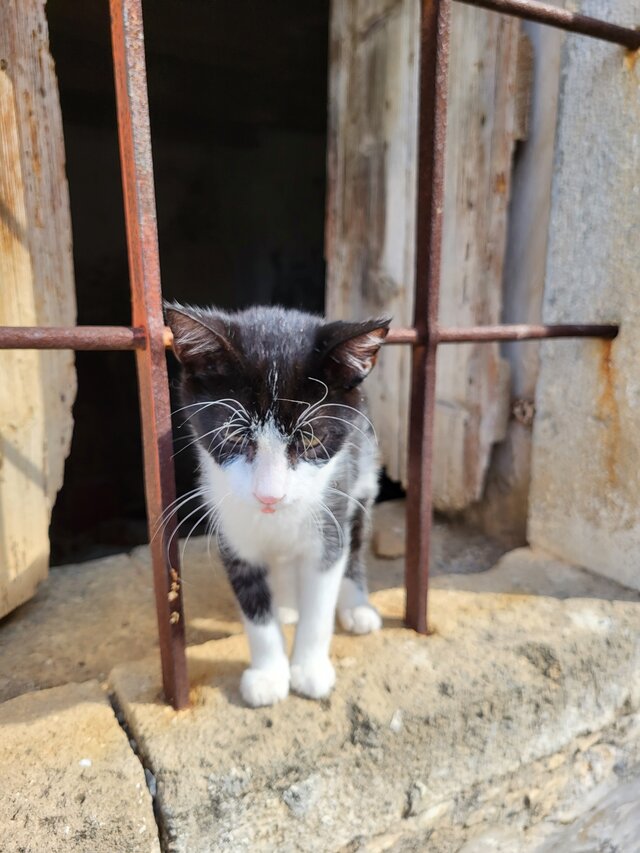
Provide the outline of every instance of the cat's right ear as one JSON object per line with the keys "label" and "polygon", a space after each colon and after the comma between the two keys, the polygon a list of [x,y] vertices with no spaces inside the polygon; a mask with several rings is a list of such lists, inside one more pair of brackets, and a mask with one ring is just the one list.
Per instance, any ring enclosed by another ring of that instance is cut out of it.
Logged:
{"label": "cat's right ear", "polygon": [[165,319],[173,334],[173,352],[186,370],[194,375],[225,375],[229,373],[230,364],[239,360],[230,338],[230,326],[225,318],[210,311],[205,311],[176,303],[165,302]]}

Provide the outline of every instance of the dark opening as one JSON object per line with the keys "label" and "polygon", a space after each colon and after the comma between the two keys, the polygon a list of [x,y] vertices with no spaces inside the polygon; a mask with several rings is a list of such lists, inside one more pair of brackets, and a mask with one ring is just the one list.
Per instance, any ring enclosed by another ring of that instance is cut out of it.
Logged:
{"label": "dark opening", "polygon": [[[324,300],[324,209],[327,95],[328,0],[304,3],[293,0],[154,0],[144,5],[147,61],[163,290],[167,298],[232,308],[258,303],[276,303],[322,312]],[[48,0],[47,12],[62,106],[72,218],[79,324],[130,324],[130,306],[107,0]],[[73,443],[51,525],[52,564],[79,560],[131,547],[147,540],[135,368],[132,353],[77,353],[78,386]],[[180,492],[192,482],[193,461],[189,451],[175,457]]]}

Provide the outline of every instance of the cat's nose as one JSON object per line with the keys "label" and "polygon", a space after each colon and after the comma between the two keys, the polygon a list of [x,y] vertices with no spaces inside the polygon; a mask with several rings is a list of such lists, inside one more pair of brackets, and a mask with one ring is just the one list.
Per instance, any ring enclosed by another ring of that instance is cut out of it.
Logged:
{"label": "cat's nose", "polygon": [[282,501],[285,496],[283,495],[277,496],[259,493],[260,492],[253,492],[255,498],[262,504],[264,508],[268,508],[272,510],[273,507],[281,501]]}

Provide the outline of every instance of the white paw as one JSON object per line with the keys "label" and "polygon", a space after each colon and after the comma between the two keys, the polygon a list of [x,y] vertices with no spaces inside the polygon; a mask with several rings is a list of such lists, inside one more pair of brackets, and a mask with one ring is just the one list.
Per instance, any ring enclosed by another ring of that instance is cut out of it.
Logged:
{"label": "white paw", "polygon": [[250,668],[244,671],[240,683],[240,691],[243,698],[249,706],[255,707],[271,705],[287,697],[289,690],[289,671],[288,662],[284,665],[271,669],[258,669]]}
{"label": "white paw", "polygon": [[299,616],[298,612],[295,608],[283,606],[278,607],[278,617],[281,625],[297,624]]}
{"label": "white paw", "polygon": [[319,658],[300,664],[291,664],[291,688],[300,694],[315,699],[322,699],[329,695],[335,684],[335,669],[328,658]]}
{"label": "white paw", "polygon": [[338,615],[340,623],[344,630],[348,631],[355,634],[365,634],[379,630],[382,626],[382,620],[377,610],[371,604],[363,604],[350,608],[343,608],[338,610]]}

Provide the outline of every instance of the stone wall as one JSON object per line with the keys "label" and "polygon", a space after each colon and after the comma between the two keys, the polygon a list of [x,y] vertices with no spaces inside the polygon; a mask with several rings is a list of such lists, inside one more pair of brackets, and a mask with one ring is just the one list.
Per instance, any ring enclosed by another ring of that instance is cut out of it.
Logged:
{"label": "stone wall", "polygon": [[[640,550],[640,342],[637,329],[640,318],[640,64],[622,48],[573,35],[565,41],[561,67],[561,84],[543,314],[546,322],[588,321],[620,323],[622,329],[616,341],[561,341],[543,344],[534,428],[529,531],[530,542],[635,588],[640,588],[638,557]],[[586,0],[579,11],[633,27],[640,22],[640,0]]]}

